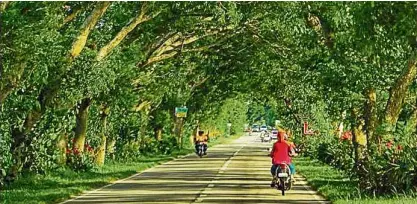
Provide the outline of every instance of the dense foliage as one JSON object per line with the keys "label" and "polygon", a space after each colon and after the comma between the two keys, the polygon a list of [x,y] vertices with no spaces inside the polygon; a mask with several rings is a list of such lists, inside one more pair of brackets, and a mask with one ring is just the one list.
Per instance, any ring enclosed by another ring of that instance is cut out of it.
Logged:
{"label": "dense foliage", "polygon": [[[352,173],[352,178],[359,178],[359,186],[364,192],[378,194],[412,189],[417,185],[416,136],[417,119],[416,88],[417,62],[415,51],[417,43],[416,3],[405,2],[166,2],[0,2],[1,17],[0,140],[0,160],[1,178],[11,181],[24,171],[42,173],[64,166],[86,171],[104,163],[106,159],[126,161],[142,155],[172,153],[174,149],[186,147],[198,124],[215,138],[241,131],[246,123],[263,123],[273,126],[276,119],[294,132],[294,139],[307,154]],[[174,108],[184,106],[189,108],[187,119],[174,118]],[[301,126],[307,120],[316,134],[309,136],[303,136]]]}

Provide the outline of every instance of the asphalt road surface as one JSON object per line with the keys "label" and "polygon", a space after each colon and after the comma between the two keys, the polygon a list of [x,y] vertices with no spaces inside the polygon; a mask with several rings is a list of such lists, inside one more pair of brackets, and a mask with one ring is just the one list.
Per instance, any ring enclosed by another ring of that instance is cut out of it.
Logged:
{"label": "asphalt road surface", "polygon": [[267,203],[287,203],[291,204],[310,203],[330,203],[309,187],[300,175],[296,175],[296,182],[292,189],[282,196],[281,192],[269,186],[271,179],[269,168],[271,163],[267,149],[273,143],[261,143],[258,133],[251,136],[245,135],[230,143],[209,147],[207,157],[200,158],[193,154],[162,164],[130,177],[74,198],[62,203],[97,203],[101,204],[120,203],[252,203],[256,204]]}

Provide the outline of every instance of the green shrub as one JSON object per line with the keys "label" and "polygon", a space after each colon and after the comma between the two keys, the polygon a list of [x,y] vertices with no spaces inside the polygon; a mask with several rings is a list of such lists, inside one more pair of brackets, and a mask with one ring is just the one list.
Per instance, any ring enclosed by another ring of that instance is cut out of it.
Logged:
{"label": "green shrub", "polygon": [[178,143],[175,137],[171,136],[166,136],[168,137],[164,137],[161,141],[159,141],[152,137],[153,138],[148,138],[140,149],[140,152],[144,155],[162,154],[165,155],[169,154],[173,152],[173,150],[178,149]]}

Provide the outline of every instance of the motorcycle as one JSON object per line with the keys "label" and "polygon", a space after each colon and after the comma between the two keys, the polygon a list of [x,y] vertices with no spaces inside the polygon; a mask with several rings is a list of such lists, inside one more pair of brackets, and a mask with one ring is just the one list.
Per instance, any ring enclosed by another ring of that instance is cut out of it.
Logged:
{"label": "motorcycle", "polygon": [[202,142],[198,142],[196,150],[198,151],[196,152],[199,157],[202,158],[205,153],[204,143]]}
{"label": "motorcycle", "polygon": [[276,190],[281,190],[282,195],[284,196],[286,191],[290,190],[292,188],[292,184],[291,173],[289,166],[285,163],[282,163],[281,165],[280,163],[276,169],[276,173],[275,174],[277,179],[275,181],[275,187],[278,189]]}
{"label": "motorcycle", "polygon": [[260,135],[261,141],[262,142],[268,142],[269,141],[269,137],[267,132],[263,131],[262,131]]}

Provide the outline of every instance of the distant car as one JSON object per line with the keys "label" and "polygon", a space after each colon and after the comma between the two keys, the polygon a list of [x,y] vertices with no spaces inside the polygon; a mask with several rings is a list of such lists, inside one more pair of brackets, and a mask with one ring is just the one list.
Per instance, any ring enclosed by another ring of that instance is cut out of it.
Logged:
{"label": "distant car", "polygon": [[270,134],[271,139],[277,139],[278,134],[278,130],[272,130]]}
{"label": "distant car", "polygon": [[260,132],[260,127],[257,125],[253,125],[252,127],[252,131],[255,132]]}
{"label": "distant car", "polygon": [[267,131],[267,127],[268,126],[264,125],[260,127],[260,131]]}

